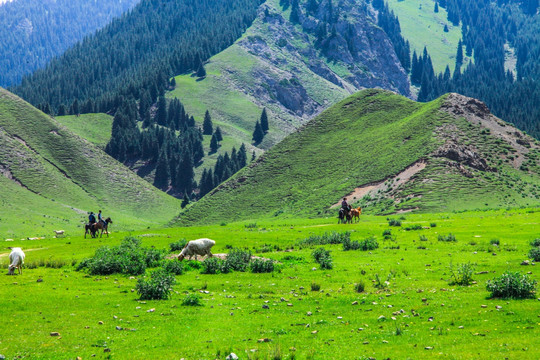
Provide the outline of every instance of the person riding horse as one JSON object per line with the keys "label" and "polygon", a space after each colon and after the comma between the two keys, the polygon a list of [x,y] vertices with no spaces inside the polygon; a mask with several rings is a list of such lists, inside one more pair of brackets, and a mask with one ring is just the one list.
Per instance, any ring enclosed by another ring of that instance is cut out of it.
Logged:
{"label": "person riding horse", "polygon": [[347,203],[347,198],[343,198],[339,212],[338,216],[339,218],[339,222],[346,223],[351,221],[351,206]]}

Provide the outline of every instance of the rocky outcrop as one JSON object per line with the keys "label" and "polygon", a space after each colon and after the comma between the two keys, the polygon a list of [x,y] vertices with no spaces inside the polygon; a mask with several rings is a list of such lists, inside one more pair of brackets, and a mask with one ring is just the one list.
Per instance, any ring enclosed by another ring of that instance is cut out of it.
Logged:
{"label": "rocky outcrop", "polygon": [[487,161],[483,158],[475,151],[467,146],[458,144],[450,141],[446,143],[437,150],[433,155],[435,157],[443,157],[458,163],[462,165],[466,165],[472,168],[482,171],[495,171],[489,165],[488,167]]}

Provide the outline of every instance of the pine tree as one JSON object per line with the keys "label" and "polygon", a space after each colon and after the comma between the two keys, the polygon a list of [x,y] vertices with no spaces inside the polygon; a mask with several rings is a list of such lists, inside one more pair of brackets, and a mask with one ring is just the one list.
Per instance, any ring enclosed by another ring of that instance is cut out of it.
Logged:
{"label": "pine tree", "polygon": [[315,14],[318,9],[319,5],[317,1],[318,0],[308,0],[307,10],[309,14]]}
{"label": "pine tree", "polygon": [[439,11],[439,6],[437,2],[435,2],[434,11],[436,13],[440,12]]}
{"label": "pine tree", "polygon": [[224,141],[223,140],[223,138],[221,130],[219,126],[217,126],[215,130],[215,135],[218,142]]}
{"label": "pine tree", "polygon": [[462,43],[461,38],[458,43],[456,57],[456,67],[461,67],[463,63],[463,54]]}
{"label": "pine tree", "polygon": [[66,108],[64,104],[62,104],[58,107],[57,116],[65,116],[66,114]]}
{"label": "pine tree", "polygon": [[76,98],[72,104],[70,113],[72,114],[70,115],[77,115],[77,117],[80,113],[79,104],[77,99]]}
{"label": "pine tree", "polygon": [[242,143],[242,144],[238,152],[237,158],[238,166],[241,168],[245,167],[247,163],[247,156],[245,144]]}
{"label": "pine tree", "polygon": [[200,64],[196,73],[196,76],[200,78],[202,78],[206,77],[207,74],[205,68],[204,69],[204,65],[201,61]]}
{"label": "pine tree", "polygon": [[218,148],[218,143],[216,135],[214,134],[211,139],[210,146],[210,150],[209,154],[212,154],[217,152]]}
{"label": "pine tree", "polygon": [[213,131],[213,126],[212,122],[211,117],[208,110],[207,109],[204,116],[203,127],[203,134],[206,135],[212,135]]}
{"label": "pine tree", "polygon": [[155,120],[159,125],[166,126],[167,124],[167,105],[166,100],[164,96],[160,96],[158,100],[158,107]]}
{"label": "pine tree", "polygon": [[266,134],[269,130],[268,118],[266,108],[263,108],[262,115],[261,113],[260,121],[261,127],[264,133]]}
{"label": "pine tree", "polygon": [[264,131],[262,130],[261,123],[258,121],[257,120],[255,127],[252,138],[255,144],[259,144],[263,140],[264,136]]}
{"label": "pine tree", "polygon": [[185,208],[190,202],[189,195],[188,197],[188,192],[184,190],[184,196],[181,204],[181,208]]}
{"label": "pine tree", "polygon": [[166,151],[161,151],[156,168],[154,180],[154,186],[160,189],[165,189],[169,184],[170,175],[169,168],[169,164],[167,155]]}
{"label": "pine tree", "polygon": [[448,31],[449,33],[449,29],[447,24],[445,24],[443,30],[443,31],[447,33]]}
{"label": "pine tree", "polygon": [[295,24],[299,23],[300,19],[300,11],[299,4],[298,0],[292,0],[290,17],[289,20],[294,24]]}

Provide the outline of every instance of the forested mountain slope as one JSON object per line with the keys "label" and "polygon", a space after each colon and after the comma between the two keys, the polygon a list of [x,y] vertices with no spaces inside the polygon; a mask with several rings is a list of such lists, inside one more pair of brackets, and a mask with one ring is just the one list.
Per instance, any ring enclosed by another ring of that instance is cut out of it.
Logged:
{"label": "forested mountain slope", "polygon": [[492,115],[482,102],[455,94],[449,94],[428,103],[417,103],[398,95],[382,90],[364,90],[342,101],[324,112],[268,151],[256,162],[240,172],[179,215],[177,224],[210,223],[278,216],[335,216],[340,199],[346,195],[355,206],[362,206],[364,212],[384,214],[405,211],[444,211],[515,206],[540,206],[540,143]]}
{"label": "forested mountain slope", "polygon": [[0,86],[9,86],[18,84],[24,76],[43,66],[54,57],[62,54],[65,50],[85,36],[108,24],[113,18],[118,16],[135,6],[141,0],[96,0],[92,1],[82,0],[19,0],[0,5],[0,55]]}
{"label": "forested mountain slope", "polygon": [[[8,237],[41,235],[54,229],[63,229],[71,231],[82,231],[80,227],[87,218],[87,211],[101,209],[115,221],[113,228],[122,229],[138,228],[165,223],[179,210],[180,202],[155,188],[90,143],[75,135],[65,127],[14,95],[0,88],[0,233]],[[32,233],[20,234],[23,229],[32,229]]]}
{"label": "forested mountain slope", "polygon": [[198,68],[201,62],[232,44],[251,23],[260,0],[232,0],[228,1],[214,0],[201,1],[197,0],[142,0],[137,6],[93,35],[86,38],[49,63],[46,67],[23,79],[22,84],[12,90],[34,105],[48,104],[55,113],[61,103],[69,107],[76,99],[82,105],[88,101],[92,102],[89,110],[104,112],[117,108],[122,100],[121,96],[139,98],[144,90],[150,91],[154,100],[165,88],[170,77],[175,74]]}
{"label": "forested mountain slope", "polygon": [[[418,62],[412,61],[411,81],[421,87],[418,97],[419,101],[429,101],[447,92],[455,92],[483,100],[492,110],[494,114],[536,137],[540,139],[540,50],[540,16],[538,12],[539,0],[478,0],[474,1],[452,0],[429,2],[434,11],[438,8],[443,8],[447,14],[447,23],[438,24],[434,27],[422,29],[422,34],[405,32],[404,36],[411,38],[418,36],[423,37],[446,26],[459,26],[462,30],[462,35],[455,52],[455,69],[452,73],[449,68],[445,72],[433,71],[433,66],[425,65],[425,56],[421,53],[416,54],[421,58]],[[394,6],[397,17],[408,16],[417,11],[414,7]],[[383,7],[383,0],[373,0],[377,7]],[[433,54],[434,50],[427,44],[427,54]],[[472,61],[463,61],[470,57]]]}
{"label": "forested mountain slope", "polygon": [[[176,76],[177,88],[168,95],[179,98],[189,112],[201,119],[206,110],[210,111],[215,122],[220,124],[226,133],[236,137],[238,142],[250,142],[255,124],[265,106],[269,112],[270,130],[258,147],[268,148],[299,126],[326,108],[362,88],[378,87],[395,91],[410,96],[408,76],[392,41],[381,26],[392,24],[393,18],[388,14],[378,14],[367,1],[299,1],[267,0],[259,9],[254,23],[235,44],[212,58],[205,64],[206,76],[202,79],[188,75]],[[403,45],[404,58],[409,59],[408,47]]]}

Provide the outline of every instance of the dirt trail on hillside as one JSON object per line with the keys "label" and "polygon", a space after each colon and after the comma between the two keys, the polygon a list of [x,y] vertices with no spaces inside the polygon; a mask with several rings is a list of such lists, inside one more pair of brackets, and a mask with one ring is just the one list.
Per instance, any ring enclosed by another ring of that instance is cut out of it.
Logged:
{"label": "dirt trail on hillside", "polygon": [[[379,190],[383,191],[388,189],[388,185],[392,185],[392,188],[396,188],[410,180],[412,176],[424,169],[426,167],[426,163],[422,160],[409,166],[404,170],[398,174],[392,177],[389,177],[381,181],[373,183],[363,185],[357,188],[352,192],[346,195],[350,203],[360,199],[366,195],[378,192]],[[341,199],[338,202],[331,206],[331,208],[335,208],[341,206]]]}

